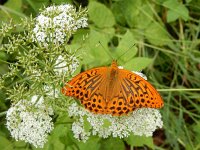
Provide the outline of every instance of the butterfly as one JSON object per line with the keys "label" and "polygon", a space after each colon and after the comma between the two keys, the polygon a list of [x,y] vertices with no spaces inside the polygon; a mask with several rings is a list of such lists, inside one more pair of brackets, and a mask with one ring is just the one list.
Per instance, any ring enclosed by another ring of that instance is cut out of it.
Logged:
{"label": "butterfly", "polygon": [[88,110],[95,113],[100,114],[110,114],[114,116],[119,116],[128,114],[136,109],[145,107],[148,108],[161,108],[164,104],[162,98],[155,88],[148,82],[140,76],[130,71],[123,69],[118,68],[117,63],[114,59],[110,67],[100,67],[91,69],[81,73],[77,75],[70,81],[66,83],[62,89],[62,93],[67,96],[75,97],[75,98],[80,100],[81,104]]}

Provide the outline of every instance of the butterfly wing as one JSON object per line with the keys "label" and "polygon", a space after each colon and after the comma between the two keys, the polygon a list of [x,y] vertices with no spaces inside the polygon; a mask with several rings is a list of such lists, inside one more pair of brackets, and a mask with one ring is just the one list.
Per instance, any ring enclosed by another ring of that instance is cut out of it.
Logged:
{"label": "butterfly wing", "polygon": [[118,82],[116,82],[116,90],[112,90],[117,94],[113,96],[110,101],[107,105],[108,109],[112,110],[112,114],[117,115],[125,114],[138,108],[146,107],[151,108],[161,108],[163,105],[163,101],[160,95],[154,87],[148,82],[144,79],[138,75],[133,73],[130,71],[122,69],[119,69],[118,74]]}
{"label": "butterfly wing", "polygon": [[112,82],[112,88],[109,87],[110,83],[110,80],[108,80],[108,75],[111,71],[106,67],[99,67],[101,68],[96,68],[86,71],[75,76],[72,80],[68,82],[62,90],[62,93],[67,96],[71,96],[79,99],[86,109],[96,113],[107,114],[111,114],[117,116],[119,116],[123,114],[127,114],[132,111],[138,108],[146,107],[151,108],[161,108],[163,105],[163,101],[161,97],[154,87],[148,82],[140,76],[135,74],[130,71],[122,69],[117,69],[116,76],[111,76]]}
{"label": "butterfly wing", "polygon": [[83,105],[84,105],[86,109],[88,109],[93,112],[100,113],[104,113],[104,109],[106,104],[105,102],[105,98],[102,93],[106,93],[102,91],[100,93],[100,87],[102,87],[106,81],[106,79],[107,67],[98,67],[100,68],[95,68],[81,73],[76,76],[70,81],[62,88],[62,93],[66,95],[67,96],[71,96],[76,98],[80,100]]}

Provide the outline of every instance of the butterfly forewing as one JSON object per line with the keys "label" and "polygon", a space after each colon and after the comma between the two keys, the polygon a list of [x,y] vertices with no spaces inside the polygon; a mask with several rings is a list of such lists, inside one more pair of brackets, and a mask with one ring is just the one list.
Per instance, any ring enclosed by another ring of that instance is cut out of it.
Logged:
{"label": "butterfly forewing", "polygon": [[80,100],[81,102],[85,107],[87,109],[93,112],[99,113],[103,114],[106,103],[105,105],[105,100],[99,89],[100,89],[101,85],[105,82],[106,77],[106,72],[107,68],[105,67],[101,67],[99,68],[95,68],[84,72],[79,74],[66,84],[66,86],[62,89],[62,93],[63,93],[67,96],[71,96],[76,98]]}
{"label": "butterfly forewing", "polygon": [[121,82],[121,89],[123,94],[127,101],[128,105],[137,108],[145,107],[154,108],[161,108],[163,105],[163,101],[161,97],[155,88],[148,82],[143,78],[138,75],[131,72],[131,71],[120,69],[119,74],[120,74]]}

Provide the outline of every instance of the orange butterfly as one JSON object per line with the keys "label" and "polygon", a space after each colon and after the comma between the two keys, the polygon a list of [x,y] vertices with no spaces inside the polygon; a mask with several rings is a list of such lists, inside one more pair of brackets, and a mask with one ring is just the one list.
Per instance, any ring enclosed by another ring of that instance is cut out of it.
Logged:
{"label": "orange butterfly", "polygon": [[62,88],[62,93],[67,96],[71,96],[76,98],[80,100],[83,105],[90,111],[95,113],[106,114],[111,114],[115,116],[119,116],[123,114],[127,114],[132,111],[138,108],[146,107],[153,108],[160,108],[164,105],[163,101],[161,97],[154,87],[148,82],[144,79],[138,75],[130,71],[118,68],[116,61],[113,61],[110,67],[100,67],[88,70],[77,75]]}

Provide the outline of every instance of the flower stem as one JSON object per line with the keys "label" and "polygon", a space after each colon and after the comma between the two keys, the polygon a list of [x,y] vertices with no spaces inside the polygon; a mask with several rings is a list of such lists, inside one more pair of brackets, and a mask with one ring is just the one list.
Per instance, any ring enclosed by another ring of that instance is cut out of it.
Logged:
{"label": "flower stem", "polygon": [[0,117],[4,116],[5,114],[6,116],[7,111],[3,111],[5,112],[0,112]]}
{"label": "flower stem", "polygon": [[200,91],[200,88],[194,89],[196,88],[192,89],[181,89],[175,88],[177,89],[156,89],[160,92],[167,92],[172,91],[170,92],[177,91]]}
{"label": "flower stem", "polygon": [[130,150],[134,150],[132,149],[134,148],[131,144],[130,149]]}

